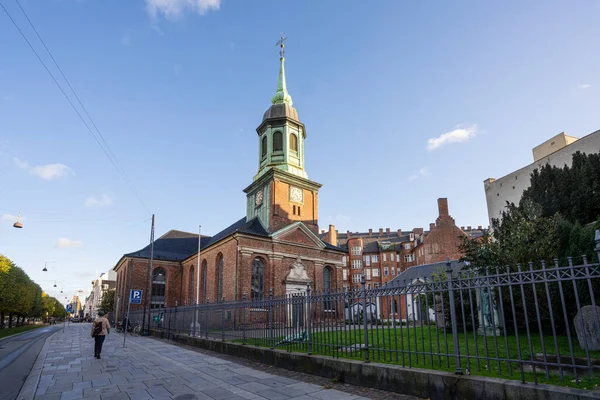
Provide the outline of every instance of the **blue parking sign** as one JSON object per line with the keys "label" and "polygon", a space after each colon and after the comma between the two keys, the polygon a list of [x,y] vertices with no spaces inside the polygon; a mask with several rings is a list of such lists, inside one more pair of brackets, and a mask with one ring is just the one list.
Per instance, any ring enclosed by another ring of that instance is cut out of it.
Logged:
{"label": "blue parking sign", "polygon": [[130,303],[133,304],[141,304],[142,298],[142,290],[133,290],[133,288],[130,292]]}
{"label": "blue parking sign", "polygon": [[73,308],[72,304],[68,304],[66,308],[66,311],[69,313],[73,313]]}

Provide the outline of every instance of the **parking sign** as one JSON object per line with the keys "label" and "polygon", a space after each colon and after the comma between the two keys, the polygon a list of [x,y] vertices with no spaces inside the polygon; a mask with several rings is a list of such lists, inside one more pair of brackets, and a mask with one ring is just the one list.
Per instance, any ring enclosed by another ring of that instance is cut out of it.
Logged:
{"label": "parking sign", "polygon": [[130,292],[130,303],[133,304],[141,304],[142,298],[142,290],[133,290],[133,288]]}
{"label": "parking sign", "polygon": [[73,308],[72,304],[68,304],[66,308],[67,313],[73,313]]}

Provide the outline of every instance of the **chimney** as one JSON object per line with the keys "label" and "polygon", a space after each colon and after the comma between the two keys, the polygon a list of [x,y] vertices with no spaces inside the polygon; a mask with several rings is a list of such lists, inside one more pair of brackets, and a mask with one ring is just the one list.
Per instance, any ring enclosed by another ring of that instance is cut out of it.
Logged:
{"label": "chimney", "polygon": [[467,226],[467,230],[470,231],[471,231],[471,226]]}
{"label": "chimney", "polygon": [[325,233],[325,230],[323,229],[321,229],[320,233],[323,234]]}
{"label": "chimney", "polygon": [[435,227],[435,224],[434,223],[430,223],[429,226],[430,231],[434,229],[433,228]]}
{"label": "chimney", "polygon": [[464,231],[465,229],[464,225],[463,227],[462,225],[460,229]]}
{"label": "chimney", "polygon": [[383,234],[383,228],[379,228],[379,234]]}
{"label": "chimney", "polygon": [[350,232],[351,231],[347,230],[346,235],[347,235],[347,239],[351,238],[350,237]]}
{"label": "chimney", "polygon": [[398,229],[397,232],[398,237],[401,237],[402,235],[402,230],[400,229]]}
{"label": "chimney", "polygon": [[447,198],[439,198],[438,201],[438,207],[439,215],[440,217],[445,216],[449,216],[448,205],[448,203]]}
{"label": "chimney", "polygon": [[386,233],[389,234],[390,232],[390,228],[386,228]]}
{"label": "chimney", "polygon": [[371,227],[368,231],[370,237],[372,235],[372,231]]}
{"label": "chimney", "polygon": [[482,230],[482,226],[480,226],[482,225],[478,226],[478,230]]}
{"label": "chimney", "polygon": [[337,232],[334,225],[330,224],[329,226],[328,239],[329,243],[335,246],[337,245]]}

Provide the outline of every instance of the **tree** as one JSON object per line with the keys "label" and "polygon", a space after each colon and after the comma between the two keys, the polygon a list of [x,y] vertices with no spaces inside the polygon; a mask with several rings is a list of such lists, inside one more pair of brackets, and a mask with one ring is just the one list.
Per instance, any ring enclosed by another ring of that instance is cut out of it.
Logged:
{"label": "tree", "polygon": [[114,309],[115,289],[113,289],[108,291],[103,294],[100,306],[100,308],[104,310],[105,313],[108,313],[114,311]]}

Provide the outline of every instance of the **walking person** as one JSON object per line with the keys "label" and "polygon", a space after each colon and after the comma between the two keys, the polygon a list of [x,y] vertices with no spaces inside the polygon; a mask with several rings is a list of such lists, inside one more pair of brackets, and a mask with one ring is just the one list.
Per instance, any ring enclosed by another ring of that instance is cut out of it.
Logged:
{"label": "walking person", "polygon": [[95,341],[95,345],[94,356],[98,359],[102,358],[100,356],[102,349],[103,344],[106,335],[110,334],[110,325],[108,319],[104,316],[105,314],[103,310],[98,310],[98,316],[92,325],[92,329],[91,334]]}

